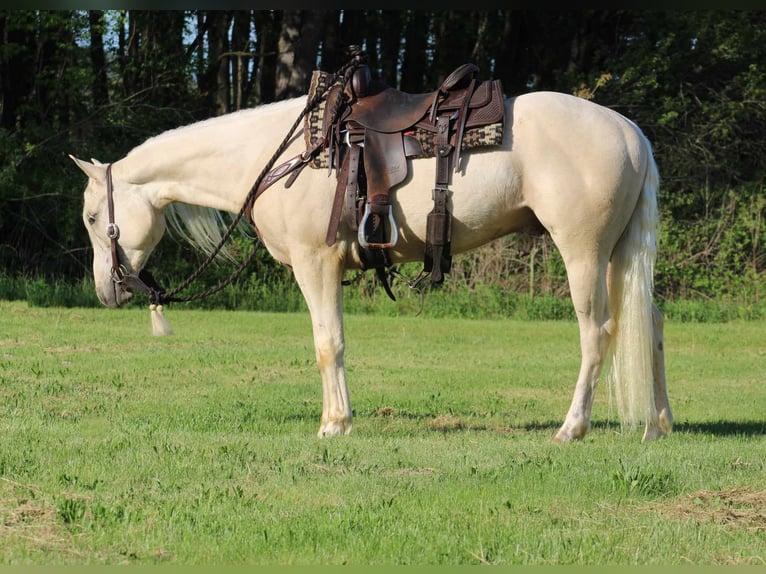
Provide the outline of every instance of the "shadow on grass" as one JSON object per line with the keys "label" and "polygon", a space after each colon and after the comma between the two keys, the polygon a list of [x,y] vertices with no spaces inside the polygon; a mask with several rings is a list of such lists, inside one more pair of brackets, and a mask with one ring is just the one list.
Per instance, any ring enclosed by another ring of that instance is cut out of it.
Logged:
{"label": "shadow on grass", "polygon": [[[555,433],[562,425],[564,419],[519,423],[515,423],[510,418],[504,423],[487,423],[457,414],[447,415],[438,411],[414,413],[405,410],[399,411],[386,407],[375,412],[363,414],[361,418],[368,418],[372,420],[389,418],[393,420],[400,419],[426,422],[430,430],[440,432],[485,431],[506,433],[516,431],[532,432],[537,431]],[[722,436],[766,436],[766,418],[762,420],[738,421],[727,421],[675,422],[672,434],[692,434]],[[591,420],[591,431],[596,430],[621,432],[621,426],[617,420]],[[643,434],[643,424],[635,433]]]}
{"label": "shadow on grass", "polygon": [[[766,436],[766,420],[760,421],[722,421],[686,422],[675,422],[673,428],[673,434],[699,434],[721,436]],[[534,431],[550,430],[552,433],[560,427],[563,421],[547,421],[536,423],[532,423],[521,426],[524,430]],[[619,423],[612,421],[602,421],[592,421],[591,430],[597,429],[604,430],[610,429],[619,431],[620,427]]]}
{"label": "shadow on grass", "polygon": [[766,435],[766,420],[760,421],[723,421],[690,422],[676,423],[674,426],[674,432],[682,433],[705,434],[720,436],[761,436]]}

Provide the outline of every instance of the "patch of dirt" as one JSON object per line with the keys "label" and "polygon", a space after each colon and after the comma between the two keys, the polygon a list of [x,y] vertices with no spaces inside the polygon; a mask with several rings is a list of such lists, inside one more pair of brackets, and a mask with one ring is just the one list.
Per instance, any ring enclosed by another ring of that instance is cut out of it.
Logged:
{"label": "patch of dirt", "polygon": [[29,495],[35,489],[4,479],[0,483],[0,546],[17,549],[23,547],[31,556],[36,552],[55,552],[74,554],[71,544],[72,536],[62,524],[58,516],[56,509],[34,496]]}
{"label": "patch of dirt", "polygon": [[733,488],[715,491],[704,490],[693,493],[682,499],[677,499],[661,506],[658,511],[664,516],[677,519],[692,519],[698,522],[713,522],[727,526],[741,528],[745,528],[749,530],[766,532],[766,491],[755,491],[742,487]]}
{"label": "patch of dirt", "polygon": [[449,432],[465,430],[465,426],[458,417],[444,414],[440,414],[428,420],[429,427],[435,430],[443,432]]}

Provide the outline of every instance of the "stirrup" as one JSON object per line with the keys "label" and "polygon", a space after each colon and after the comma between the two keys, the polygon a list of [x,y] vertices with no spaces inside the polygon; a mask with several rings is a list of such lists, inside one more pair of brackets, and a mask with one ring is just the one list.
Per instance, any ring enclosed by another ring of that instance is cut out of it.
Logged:
{"label": "stirrup", "polygon": [[370,204],[366,202],[364,214],[358,228],[358,241],[361,248],[366,249],[385,249],[394,247],[398,240],[398,228],[393,216],[392,205],[388,205],[388,218],[390,230],[390,240],[386,243],[371,243],[367,241],[365,231],[368,218],[370,214]]}

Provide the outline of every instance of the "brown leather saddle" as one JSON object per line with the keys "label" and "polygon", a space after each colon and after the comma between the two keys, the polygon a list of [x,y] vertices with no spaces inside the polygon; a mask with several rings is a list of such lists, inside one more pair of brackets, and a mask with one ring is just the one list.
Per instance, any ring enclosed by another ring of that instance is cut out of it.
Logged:
{"label": "brown leather saddle", "polygon": [[450,173],[460,168],[461,153],[469,148],[501,144],[504,118],[504,98],[500,80],[476,81],[478,67],[470,63],[457,67],[434,92],[410,94],[371,80],[369,68],[363,63],[352,69],[342,81],[328,87],[327,96],[313,131],[305,126],[307,151],[272,170],[260,185],[256,197],[267,187],[288,173],[292,174],[286,185],[290,185],[306,164],[337,170],[337,184],[326,239],[328,245],[334,245],[343,212],[347,226],[356,233],[363,269],[376,268],[389,296],[393,298],[382,270],[391,266],[388,250],[394,248],[398,240],[398,227],[394,218],[390,192],[408,176],[409,160],[436,156],[435,184],[432,193],[434,208],[428,216],[423,272],[430,273],[433,284],[441,283],[451,266],[451,215],[448,208]]}

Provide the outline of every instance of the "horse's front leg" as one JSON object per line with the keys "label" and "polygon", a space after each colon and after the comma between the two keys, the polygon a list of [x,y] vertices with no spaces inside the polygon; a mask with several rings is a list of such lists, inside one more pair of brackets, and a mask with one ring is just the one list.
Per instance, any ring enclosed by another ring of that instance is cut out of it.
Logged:
{"label": "horse's front leg", "polygon": [[352,424],[352,413],[345,373],[344,358],[344,340],[342,308],[342,280],[343,270],[342,259],[333,248],[322,248],[311,250],[306,250],[291,258],[293,272],[308,306],[312,322],[316,359],[321,376],[323,389],[323,407],[320,427],[318,433],[319,437],[349,434]]}

